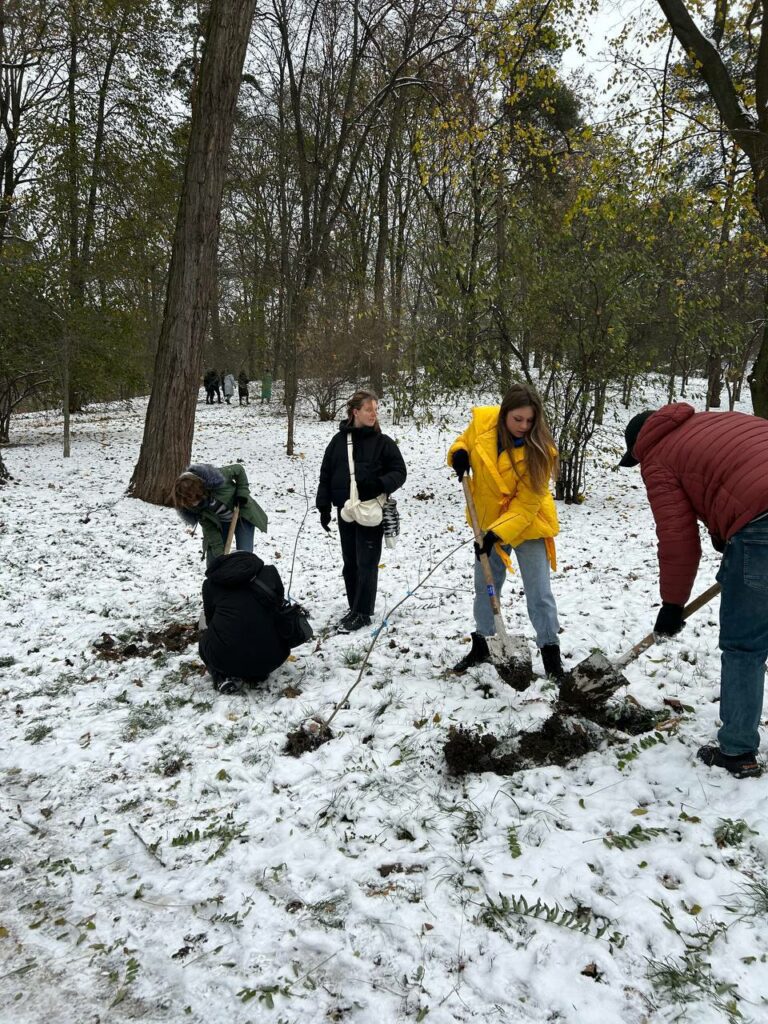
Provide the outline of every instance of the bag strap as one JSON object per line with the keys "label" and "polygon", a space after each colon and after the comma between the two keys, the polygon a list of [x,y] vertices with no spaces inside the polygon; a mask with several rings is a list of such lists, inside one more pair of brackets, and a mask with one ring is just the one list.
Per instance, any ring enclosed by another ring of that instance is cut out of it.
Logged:
{"label": "bag strap", "polygon": [[353,482],[355,479],[355,474],[353,452],[353,442],[351,434],[347,433],[347,449],[350,477]]}
{"label": "bag strap", "polygon": [[258,590],[265,594],[277,608],[281,607],[281,602],[276,592],[266,585],[263,581],[259,580],[257,575],[254,575],[249,582]]}

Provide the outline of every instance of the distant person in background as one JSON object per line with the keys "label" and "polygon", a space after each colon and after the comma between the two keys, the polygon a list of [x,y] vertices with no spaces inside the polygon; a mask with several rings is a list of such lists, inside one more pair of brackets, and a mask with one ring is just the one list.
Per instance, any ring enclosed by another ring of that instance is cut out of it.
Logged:
{"label": "distant person in background", "polygon": [[229,404],[235,392],[236,381],[232,373],[226,373],[223,379],[223,390],[226,403]]}
{"label": "distant person in background", "polygon": [[271,400],[272,390],[272,377],[270,373],[265,373],[262,378],[261,383],[261,402],[266,401],[268,404]]}
{"label": "distant person in background", "polygon": [[724,555],[716,578],[721,586],[719,646],[721,650],[720,728],[717,745],[703,745],[696,754],[705,765],[724,768],[737,778],[758,777],[763,771],[757,760],[768,643],[768,420],[737,412],[697,412],[688,403],[678,403],[635,415],[625,429],[626,452],[618,465],[628,467],[639,465],[656,525],[662,603],[653,632],[671,637],[683,629],[683,611],[692,589],[701,556],[698,522],[705,524],[715,549]]}
{"label": "distant person in background", "polygon": [[235,542],[239,551],[253,552],[254,528],[266,533],[268,520],[266,514],[251,496],[245,470],[241,464],[226,465],[219,468],[209,464],[193,464],[176,479],[173,495],[174,505],[182,519],[191,526],[201,525],[203,541],[203,553],[209,566],[216,556],[223,554],[229,527],[232,521],[234,506],[239,506],[239,515],[235,529]]}
{"label": "distant person in background", "polygon": [[216,392],[216,387],[218,379],[217,371],[210,369],[205,372],[203,383],[206,394],[206,404],[214,404],[214,396]]}
{"label": "distant person in background", "polygon": [[[383,494],[389,495],[403,485],[407,474],[405,464],[397,444],[382,432],[378,419],[378,398],[372,391],[357,391],[347,403],[347,415],[324,453],[316,499],[322,528],[329,533],[332,505],[339,511],[350,496],[351,481],[347,440],[351,438],[354,467],[359,499],[366,502]],[[378,567],[382,546],[383,524],[372,527],[345,521],[339,513],[337,517],[343,562],[343,576],[349,609],[338,625],[339,631],[349,633],[369,625],[374,611],[377,591]]]}
{"label": "distant person in background", "polygon": [[217,371],[212,371],[213,375],[213,380],[212,384],[217,400],[218,404],[221,404],[221,393],[222,375]]}
{"label": "distant person in background", "polygon": [[263,681],[286,660],[290,652],[289,644],[279,635],[276,624],[276,604],[264,598],[252,581],[257,579],[275,593],[279,603],[284,599],[283,585],[276,567],[266,564],[258,557],[246,550],[215,557],[208,568],[202,590],[203,614],[200,625],[199,652],[211,675],[216,689],[222,693],[235,693],[241,689],[243,682],[254,683]]}
{"label": "distant person in background", "polygon": [[241,370],[238,377],[238,392],[239,404],[249,404],[249,380],[244,370]]}

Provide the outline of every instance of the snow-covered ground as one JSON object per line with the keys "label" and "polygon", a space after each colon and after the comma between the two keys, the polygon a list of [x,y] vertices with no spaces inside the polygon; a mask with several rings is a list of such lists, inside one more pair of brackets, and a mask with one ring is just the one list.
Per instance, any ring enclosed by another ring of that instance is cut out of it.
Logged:
{"label": "snow-covered ground", "polygon": [[[399,500],[404,529],[398,547],[382,554],[378,615],[415,590],[382,630],[363,679],[333,723],[335,739],[298,759],[283,755],[286,734],[315,713],[327,716],[354,680],[371,635],[329,635],[303,648],[259,690],[231,697],[216,695],[192,647],[183,653],[105,662],[91,646],[106,632],[117,637],[197,619],[203,570],[198,547],[173,512],[124,497],[141,436],[145,405],[100,407],[74,419],[73,455],[62,460],[58,417],[30,414],[14,419],[6,461],[16,480],[0,491],[0,814],[0,1020],[10,1022],[302,1022],[651,1022],[674,1020],[685,1011],[696,1023],[768,1019],[768,782],[740,781],[696,763],[694,750],[716,732],[719,668],[716,601],[691,619],[680,637],[652,648],[627,670],[633,697],[650,707],[674,697],[690,708],[669,731],[605,746],[566,767],[535,768],[512,777],[447,775],[442,749],[451,724],[511,735],[546,718],[556,693],[542,677],[523,695],[504,687],[490,665],[457,679],[446,671],[463,653],[471,625],[471,545],[464,546],[415,591],[426,572],[468,535],[458,484],[444,465],[445,450],[466,421],[467,406],[441,410],[439,422],[392,425],[385,404],[382,425],[401,445],[411,474]],[[597,433],[584,505],[560,507],[559,568],[554,577],[565,664],[574,665],[597,647],[615,658],[650,630],[658,603],[654,530],[638,469],[614,472],[627,413],[619,407]],[[285,457],[283,420],[276,407],[200,403],[193,459],[220,464],[242,458],[255,495],[270,515],[269,535],[257,535],[257,552],[288,576],[296,547],[291,595],[307,604],[319,635],[345,611],[337,537],[324,535],[313,510],[300,528],[333,425],[300,420],[297,458]],[[516,575],[502,596],[509,627],[526,634],[541,672]],[[713,582],[718,557],[706,545],[695,592]]]}

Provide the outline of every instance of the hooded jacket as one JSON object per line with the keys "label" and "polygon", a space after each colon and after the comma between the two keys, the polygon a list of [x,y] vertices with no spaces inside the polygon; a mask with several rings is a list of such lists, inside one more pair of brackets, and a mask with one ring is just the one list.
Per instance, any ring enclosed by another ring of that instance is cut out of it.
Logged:
{"label": "hooded jacket", "polygon": [[350,496],[350,476],[347,449],[347,436],[352,436],[355,475],[359,491],[361,482],[371,482],[377,489],[372,493],[360,493],[361,500],[367,500],[381,493],[391,494],[404,484],[407,476],[405,464],[399,449],[393,440],[374,427],[352,427],[346,421],[342,421],[337,432],[327,447],[322,461],[315,507],[321,508],[333,505],[340,509]]}
{"label": "hooded jacket", "polygon": [[552,542],[547,545],[551,566],[555,567],[554,544],[552,540],[559,532],[559,523],[553,499],[548,489],[538,492],[534,490],[525,465],[526,445],[498,452],[498,432],[499,406],[473,407],[471,423],[455,441],[448,452],[448,465],[452,465],[454,452],[462,448],[469,453],[471,469],[470,486],[475,503],[480,527],[485,532],[492,531],[505,543],[515,547],[526,540],[547,539]]}
{"label": "hooded jacket", "polygon": [[683,605],[690,596],[701,554],[698,520],[702,521],[713,536],[726,541],[751,521],[768,510],[768,420],[737,412],[697,413],[687,402],[664,406],[647,419],[639,434],[632,453],[638,459],[656,525],[660,574],[660,592],[663,601]]}
{"label": "hooded jacket", "polygon": [[[218,468],[209,464],[192,464],[185,471],[193,473],[203,481],[208,495],[215,498],[232,511],[238,497],[247,497],[247,502],[240,510],[239,515],[262,532],[267,532],[268,519],[266,514],[250,495],[247,475],[242,465],[238,464],[228,465]],[[224,544],[221,533],[222,528],[225,524],[208,508],[192,509],[181,508],[177,510],[182,519],[190,525],[201,524],[203,536],[203,554],[210,550],[214,556],[223,554]]]}
{"label": "hooded jacket", "polygon": [[206,629],[200,634],[199,654],[209,668],[224,676],[262,681],[287,658],[290,648],[278,634],[275,622],[275,608],[249,583],[254,575],[277,594],[281,602],[284,595],[282,581],[275,567],[266,564],[257,556],[249,552],[238,551],[216,558],[208,569],[202,590]]}

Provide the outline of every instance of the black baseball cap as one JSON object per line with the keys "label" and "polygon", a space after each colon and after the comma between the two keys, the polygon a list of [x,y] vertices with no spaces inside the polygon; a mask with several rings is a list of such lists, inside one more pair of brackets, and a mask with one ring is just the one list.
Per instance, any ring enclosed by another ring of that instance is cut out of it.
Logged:
{"label": "black baseball cap", "polygon": [[639,460],[633,456],[632,451],[637,440],[640,432],[647,419],[652,415],[655,410],[647,410],[636,415],[628,422],[624,433],[627,450],[623,457],[619,461],[618,465],[622,467],[632,467],[639,464]]}

